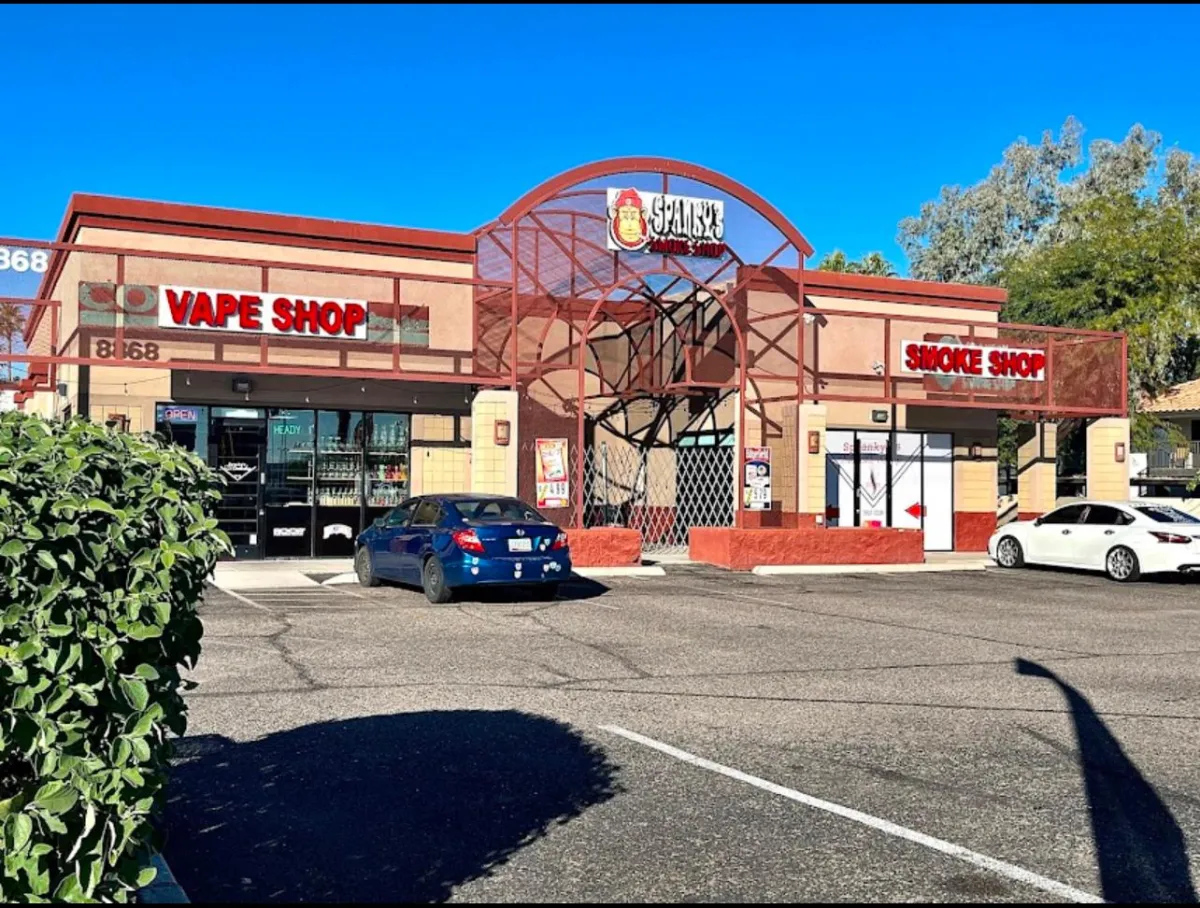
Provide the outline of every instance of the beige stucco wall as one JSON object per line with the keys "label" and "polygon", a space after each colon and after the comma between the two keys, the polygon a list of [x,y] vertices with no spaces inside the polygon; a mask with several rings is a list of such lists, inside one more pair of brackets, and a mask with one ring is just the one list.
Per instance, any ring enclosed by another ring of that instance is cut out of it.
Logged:
{"label": "beige stucco wall", "polygon": [[[825,439],[828,414],[825,406],[818,404],[805,404],[797,409],[798,474],[800,513],[824,516],[826,501],[825,472],[826,468]],[[808,454],[808,434],[811,430],[819,433],[818,454]]]}
{"label": "beige stucco wall", "polygon": [[[517,495],[517,459],[521,443],[518,421],[518,394],[512,391],[484,390],[477,394],[472,404],[471,439],[470,491],[493,494]],[[498,420],[507,420],[510,424],[510,443],[507,447],[497,446],[494,439],[495,425]]]}
{"label": "beige stucco wall", "polygon": [[1017,514],[1043,514],[1055,507],[1057,479],[1057,423],[1022,424],[1021,431],[1022,441],[1018,448],[1017,469]]}
{"label": "beige stucco wall", "polygon": [[[156,251],[282,262],[268,271],[267,290],[392,303],[394,289],[391,277],[370,277],[286,268],[287,263],[360,269],[384,272],[472,278],[474,266],[470,263],[251,242],[174,236],[108,228],[82,227],[76,239],[77,244],[131,249],[124,266],[124,284],[179,284],[255,292],[262,290],[263,276],[261,267],[147,258],[136,251]],[[400,364],[402,369],[433,372],[470,372],[474,340],[472,289],[471,285],[408,279],[399,281],[401,304],[429,307],[430,349],[460,352],[456,357],[405,353]],[[79,326],[78,286],[81,281],[116,282],[118,258],[114,255],[71,252],[48,296],[62,303],[57,342],[65,355],[79,354],[79,344],[67,342]],[[232,364],[259,363],[259,334],[181,332],[179,340],[158,341],[161,359],[186,358],[216,359],[216,343],[224,344],[223,357]],[[314,338],[307,349],[286,349],[271,340],[270,361],[272,365],[338,368],[338,351],[322,348],[323,341]],[[391,369],[391,347],[381,343],[382,353],[350,351],[345,364],[352,368]],[[35,352],[50,352],[52,321],[46,313],[30,345]],[[68,401],[77,407],[78,369],[63,366],[58,377],[68,383]],[[110,331],[99,330],[96,339],[111,339],[120,321],[120,315],[113,317]]]}
{"label": "beige stucco wall", "polygon": [[471,491],[471,452],[468,448],[425,447],[414,444],[411,450],[411,495],[464,492]]}
{"label": "beige stucco wall", "polygon": [[[1130,428],[1128,419],[1118,418],[1101,418],[1088,425],[1086,437],[1086,496],[1095,499],[1121,501],[1128,500],[1130,495],[1129,474]],[[1124,446],[1126,462],[1118,464],[1115,453],[1118,443]]]}

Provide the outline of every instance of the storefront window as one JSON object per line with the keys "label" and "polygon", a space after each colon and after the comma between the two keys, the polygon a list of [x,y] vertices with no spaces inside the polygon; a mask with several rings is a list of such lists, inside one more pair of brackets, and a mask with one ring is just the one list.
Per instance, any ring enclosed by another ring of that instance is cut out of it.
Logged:
{"label": "storefront window", "polygon": [[272,409],[268,409],[263,521],[264,544],[266,557],[304,557],[312,554],[312,525],[314,441],[315,430],[313,410]]}
{"label": "storefront window", "polygon": [[204,461],[208,461],[209,407],[199,406],[168,404],[157,404],[156,409],[156,420],[155,431],[171,442],[197,454]]}
{"label": "storefront window", "polygon": [[316,466],[317,532],[315,546],[317,556],[344,556],[353,554],[354,541],[361,529],[361,510],[363,486],[363,453],[366,429],[364,414],[360,411],[318,411]]}
{"label": "storefront window", "polygon": [[409,451],[410,447],[410,419],[408,415],[396,414],[367,414],[366,482],[366,518],[369,523],[409,497],[410,481]]}

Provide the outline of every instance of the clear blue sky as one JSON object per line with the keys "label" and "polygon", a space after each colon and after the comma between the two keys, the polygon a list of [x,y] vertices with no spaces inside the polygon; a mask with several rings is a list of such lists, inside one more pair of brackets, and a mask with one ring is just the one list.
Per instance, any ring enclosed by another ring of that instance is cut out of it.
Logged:
{"label": "clear blue sky", "polygon": [[0,70],[5,88],[0,147],[0,235],[51,238],[73,190],[449,230],[473,230],[538,182],[577,164],[624,154],[660,154],[709,166],[749,185],[787,214],[822,254],[837,246],[855,256],[877,248],[907,270],[895,241],[897,222],[949,183],[975,183],[1018,135],[1035,139],[1074,113],[1092,138],[1122,138],[1135,121],[1163,134],[1165,143],[1200,152],[1200,65],[1195,47],[1200,10],[1184,6],[872,7],[676,6],[282,7],[5,7],[0,14]]}

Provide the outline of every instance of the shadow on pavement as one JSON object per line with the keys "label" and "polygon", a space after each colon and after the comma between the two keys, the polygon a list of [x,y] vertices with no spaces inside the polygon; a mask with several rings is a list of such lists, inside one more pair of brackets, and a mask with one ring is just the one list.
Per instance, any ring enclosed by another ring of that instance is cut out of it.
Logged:
{"label": "shadow on pavement", "polygon": [[[534,590],[522,588],[490,587],[459,587],[455,592],[454,602],[483,602],[488,603],[519,602],[537,598],[537,594]],[[573,575],[566,580],[560,583],[556,599],[570,601],[597,598],[609,592],[610,587],[591,579]]]}
{"label": "shadow on pavement", "polygon": [[[1123,586],[1154,585],[1174,586],[1183,585],[1200,585],[1200,572],[1175,572],[1173,573],[1158,573],[1146,574],[1132,584],[1123,584]],[[1020,570],[1049,575],[1058,574],[1062,575],[1093,578],[1117,586],[1122,586],[1107,578],[1103,571],[1031,564],[1027,564]]]}
{"label": "shadow on pavement", "polygon": [[[540,601],[535,588],[512,586],[481,586],[456,587],[452,603],[476,603],[507,604]],[[591,579],[573,575],[559,584],[556,599],[562,601],[576,601],[597,598],[609,592],[610,587]],[[383,581],[382,585],[423,595],[421,587],[392,581]]]}
{"label": "shadow on pavement", "polygon": [[400,714],[314,724],[241,745],[217,735],[179,740],[165,816],[167,860],[191,901],[261,901],[418,902],[445,901],[457,885],[486,874],[517,850],[617,793],[616,768],[601,750],[561,722],[519,711],[449,711]]}
{"label": "shadow on pavement", "polygon": [[1051,680],[1061,691],[1068,702],[1076,734],[1080,764],[1088,801],[1104,899],[1116,903],[1145,902],[1197,902],[1197,895],[1190,876],[1186,842],[1174,817],[1083,695],[1044,666],[1019,658],[1014,661],[1018,674]]}

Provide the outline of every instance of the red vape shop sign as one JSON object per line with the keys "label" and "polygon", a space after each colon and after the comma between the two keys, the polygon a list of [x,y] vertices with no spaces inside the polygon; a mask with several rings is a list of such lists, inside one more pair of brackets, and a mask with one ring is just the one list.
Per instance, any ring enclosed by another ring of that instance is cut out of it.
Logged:
{"label": "red vape shop sign", "polygon": [[1041,382],[1045,380],[1046,356],[1043,350],[989,346],[980,346],[927,340],[922,342],[914,341],[903,341],[901,347],[901,370],[907,373],[970,379],[974,378]]}
{"label": "red vape shop sign", "polygon": [[366,301],[263,292],[259,293],[179,286],[159,286],[159,327],[351,340],[367,340],[368,305]]}

